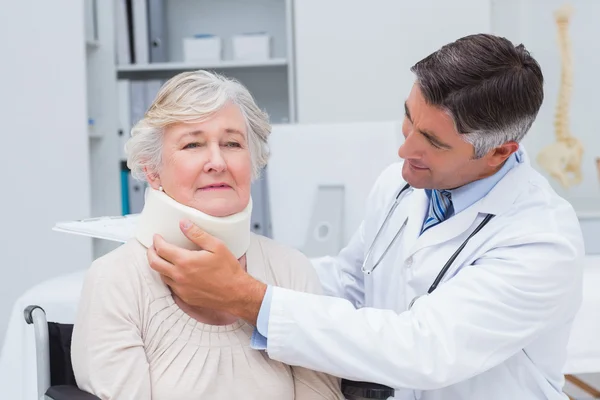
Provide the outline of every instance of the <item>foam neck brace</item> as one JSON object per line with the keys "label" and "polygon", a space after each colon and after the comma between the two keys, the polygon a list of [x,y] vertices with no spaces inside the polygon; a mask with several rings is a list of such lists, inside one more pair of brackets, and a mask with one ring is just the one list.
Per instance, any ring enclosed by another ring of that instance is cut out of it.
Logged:
{"label": "foam neck brace", "polygon": [[191,221],[204,231],[221,240],[226,246],[238,259],[247,252],[250,243],[252,202],[251,197],[247,206],[242,212],[226,217],[215,217],[188,206],[179,203],[162,191],[148,188],[146,193],[144,207],[140,215],[136,229],[136,239],[147,248],[153,245],[153,234],[159,234],[169,243],[190,250],[198,250],[198,246],[189,240],[182,232],[179,224],[182,219],[187,219]]}

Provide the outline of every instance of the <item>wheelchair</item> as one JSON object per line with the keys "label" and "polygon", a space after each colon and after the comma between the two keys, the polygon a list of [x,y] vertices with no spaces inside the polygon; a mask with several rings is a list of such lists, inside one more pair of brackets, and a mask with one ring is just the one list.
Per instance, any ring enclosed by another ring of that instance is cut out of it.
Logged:
{"label": "wheelchair", "polygon": [[101,400],[96,396],[81,390],[77,386],[72,367],[70,355],[71,339],[73,328],[73,324],[63,324],[52,322],[47,322],[45,311],[37,305],[30,305],[24,309],[25,322],[34,326],[37,373],[37,387],[38,399],[43,400]]}
{"label": "wheelchair", "polygon": [[[72,368],[70,353],[73,324],[64,324],[47,321],[45,312],[40,306],[30,305],[24,309],[25,321],[29,324],[33,324],[35,333],[36,362],[37,368],[37,385],[38,399],[43,400],[100,400],[97,396],[93,395],[78,388]],[[342,384],[342,391],[347,400],[380,399],[384,400],[394,396],[394,390],[386,386],[372,383],[351,381],[343,379]]]}

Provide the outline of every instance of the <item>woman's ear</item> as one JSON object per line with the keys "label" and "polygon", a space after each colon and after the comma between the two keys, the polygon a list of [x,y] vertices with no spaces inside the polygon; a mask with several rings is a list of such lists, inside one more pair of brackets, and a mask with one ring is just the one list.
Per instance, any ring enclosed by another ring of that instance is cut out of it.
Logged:
{"label": "woman's ear", "polygon": [[159,174],[154,172],[149,172],[148,168],[144,166],[144,171],[146,175],[147,180],[149,184],[153,189],[157,190],[161,187],[161,183]]}

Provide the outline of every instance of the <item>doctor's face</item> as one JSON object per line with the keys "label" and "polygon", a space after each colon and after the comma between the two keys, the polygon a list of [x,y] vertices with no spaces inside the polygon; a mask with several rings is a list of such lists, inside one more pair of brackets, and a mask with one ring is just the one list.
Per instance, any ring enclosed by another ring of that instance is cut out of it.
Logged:
{"label": "doctor's face", "polygon": [[402,172],[404,180],[415,188],[428,189],[453,189],[482,178],[491,175],[500,168],[503,162],[511,153],[500,154],[493,150],[485,156],[479,159],[474,159],[474,147],[465,141],[455,128],[452,118],[444,111],[437,107],[426,103],[418,84],[415,84],[405,104],[405,114],[402,129],[405,140],[397,153],[404,161]]}
{"label": "doctor's face", "polygon": [[251,186],[251,158],[245,119],[238,106],[230,103],[216,112],[209,118],[201,122],[181,123],[173,124],[165,128],[163,136],[162,164],[157,177],[149,180],[152,187],[157,190],[161,185],[165,193],[180,203],[216,217],[223,217],[243,211],[249,202]]}

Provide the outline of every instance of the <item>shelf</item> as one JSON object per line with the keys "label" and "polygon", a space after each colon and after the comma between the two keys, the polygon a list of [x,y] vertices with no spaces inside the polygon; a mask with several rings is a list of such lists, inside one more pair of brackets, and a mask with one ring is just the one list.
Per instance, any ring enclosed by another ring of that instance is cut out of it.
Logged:
{"label": "shelf", "polygon": [[141,74],[163,72],[174,72],[176,73],[186,71],[202,69],[228,69],[251,68],[286,66],[288,61],[284,58],[274,58],[267,60],[248,61],[228,60],[209,62],[172,62],[162,63],[140,64],[121,65],[117,66],[117,72],[120,77],[123,75],[131,76],[134,74]]}

